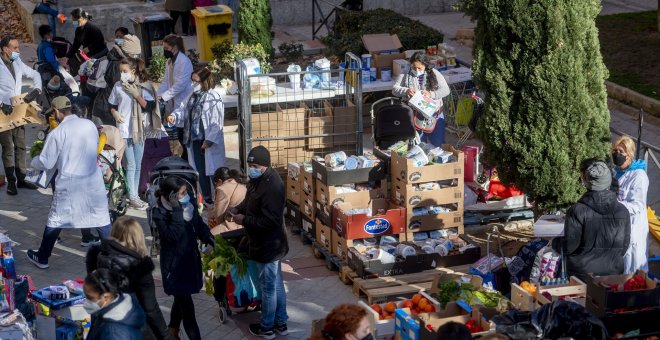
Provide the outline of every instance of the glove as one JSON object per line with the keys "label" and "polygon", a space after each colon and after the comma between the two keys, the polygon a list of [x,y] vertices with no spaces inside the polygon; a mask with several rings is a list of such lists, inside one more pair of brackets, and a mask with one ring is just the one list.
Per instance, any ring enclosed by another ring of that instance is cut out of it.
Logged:
{"label": "glove", "polygon": [[168,200],[169,203],[173,209],[176,208],[180,208],[181,206],[181,205],[178,199],[178,192],[172,192],[169,197]]}
{"label": "glove", "polygon": [[29,103],[35,101],[41,93],[40,90],[35,88],[36,89],[32,89],[23,99],[23,100],[25,103]]}
{"label": "glove", "polygon": [[134,98],[140,97],[140,92],[139,87],[135,84],[127,83],[123,83],[122,81],[122,87],[126,93],[127,93]]}
{"label": "glove", "polygon": [[13,111],[13,107],[9,104],[2,104],[1,107],[2,112],[6,115],[9,116]]}
{"label": "glove", "polygon": [[111,112],[113,117],[117,123],[121,124],[125,122],[125,120],[122,115],[121,113],[116,110],[112,110]]}

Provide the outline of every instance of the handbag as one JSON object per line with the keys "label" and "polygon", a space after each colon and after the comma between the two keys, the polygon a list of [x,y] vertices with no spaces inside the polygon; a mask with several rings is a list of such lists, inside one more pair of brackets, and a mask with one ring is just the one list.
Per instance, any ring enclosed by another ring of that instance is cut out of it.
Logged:
{"label": "handbag", "polygon": [[414,112],[413,122],[416,129],[421,132],[429,133],[434,132],[437,121],[437,113],[442,111],[442,100],[435,100],[421,94],[421,91],[417,91],[408,101],[409,105],[413,108]]}

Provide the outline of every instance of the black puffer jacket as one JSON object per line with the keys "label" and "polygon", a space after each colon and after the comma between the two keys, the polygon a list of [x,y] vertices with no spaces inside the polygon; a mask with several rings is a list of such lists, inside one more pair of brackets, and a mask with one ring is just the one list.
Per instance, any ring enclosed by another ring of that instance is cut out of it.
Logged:
{"label": "black puffer jacket", "polygon": [[258,179],[250,181],[245,199],[237,208],[240,214],[244,214],[245,218],[243,223],[249,242],[249,257],[257,262],[266,263],[281,259],[288,253],[289,248],[284,226],[285,189],[279,174],[269,167]]}
{"label": "black puffer jacket", "polygon": [[[155,267],[153,262],[149,256],[142,257],[136,252],[111,239],[107,239],[102,241],[101,245],[90,248],[86,260],[86,264],[88,273],[98,268],[104,268],[121,273],[129,279],[129,290],[125,293],[134,293],[140,305],[145,312],[147,324],[153,333],[156,339],[171,339],[163,316],[158,304],[155,292],[155,285],[152,273]],[[148,330],[145,330],[148,336]]]}
{"label": "black puffer jacket", "polygon": [[579,277],[584,277],[588,274],[601,275],[611,275],[622,274],[624,270],[623,257],[629,245],[631,226],[628,210],[622,204],[617,201],[617,195],[609,190],[591,191],[584,194],[580,200],[568,210],[565,224],[564,237],[553,240],[553,248],[559,252],[563,246],[569,275],[575,275]]}

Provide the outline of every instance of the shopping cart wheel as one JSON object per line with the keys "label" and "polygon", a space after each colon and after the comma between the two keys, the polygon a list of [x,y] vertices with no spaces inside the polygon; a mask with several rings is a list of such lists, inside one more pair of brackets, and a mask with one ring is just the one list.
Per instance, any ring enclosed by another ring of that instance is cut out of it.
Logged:
{"label": "shopping cart wheel", "polygon": [[323,256],[319,249],[315,246],[312,247],[313,251],[313,254],[315,258],[319,259],[323,258]]}
{"label": "shopping cart wheel", "polygon": [[43,130],[41,130],[37,132],[36,138],[39,140],[44,141],[46,138],[46,132]]}
{"label": "shopping cart wheel", "polygon": [[220,321],[222,324],[226,323],[228,316],[227,309],[224,307],[220,307],[218,312],[218,316]]}

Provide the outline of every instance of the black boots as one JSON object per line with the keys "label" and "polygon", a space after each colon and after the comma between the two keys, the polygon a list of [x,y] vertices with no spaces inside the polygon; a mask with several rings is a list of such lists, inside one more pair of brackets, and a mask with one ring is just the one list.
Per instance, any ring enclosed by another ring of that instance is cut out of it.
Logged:
{"label": "black boots", "polygon": [[10,195],[17,195],[18,191],[17,190],[15,172],[15,167],[5,167],[6,180],[7,184],[7,194]]}

